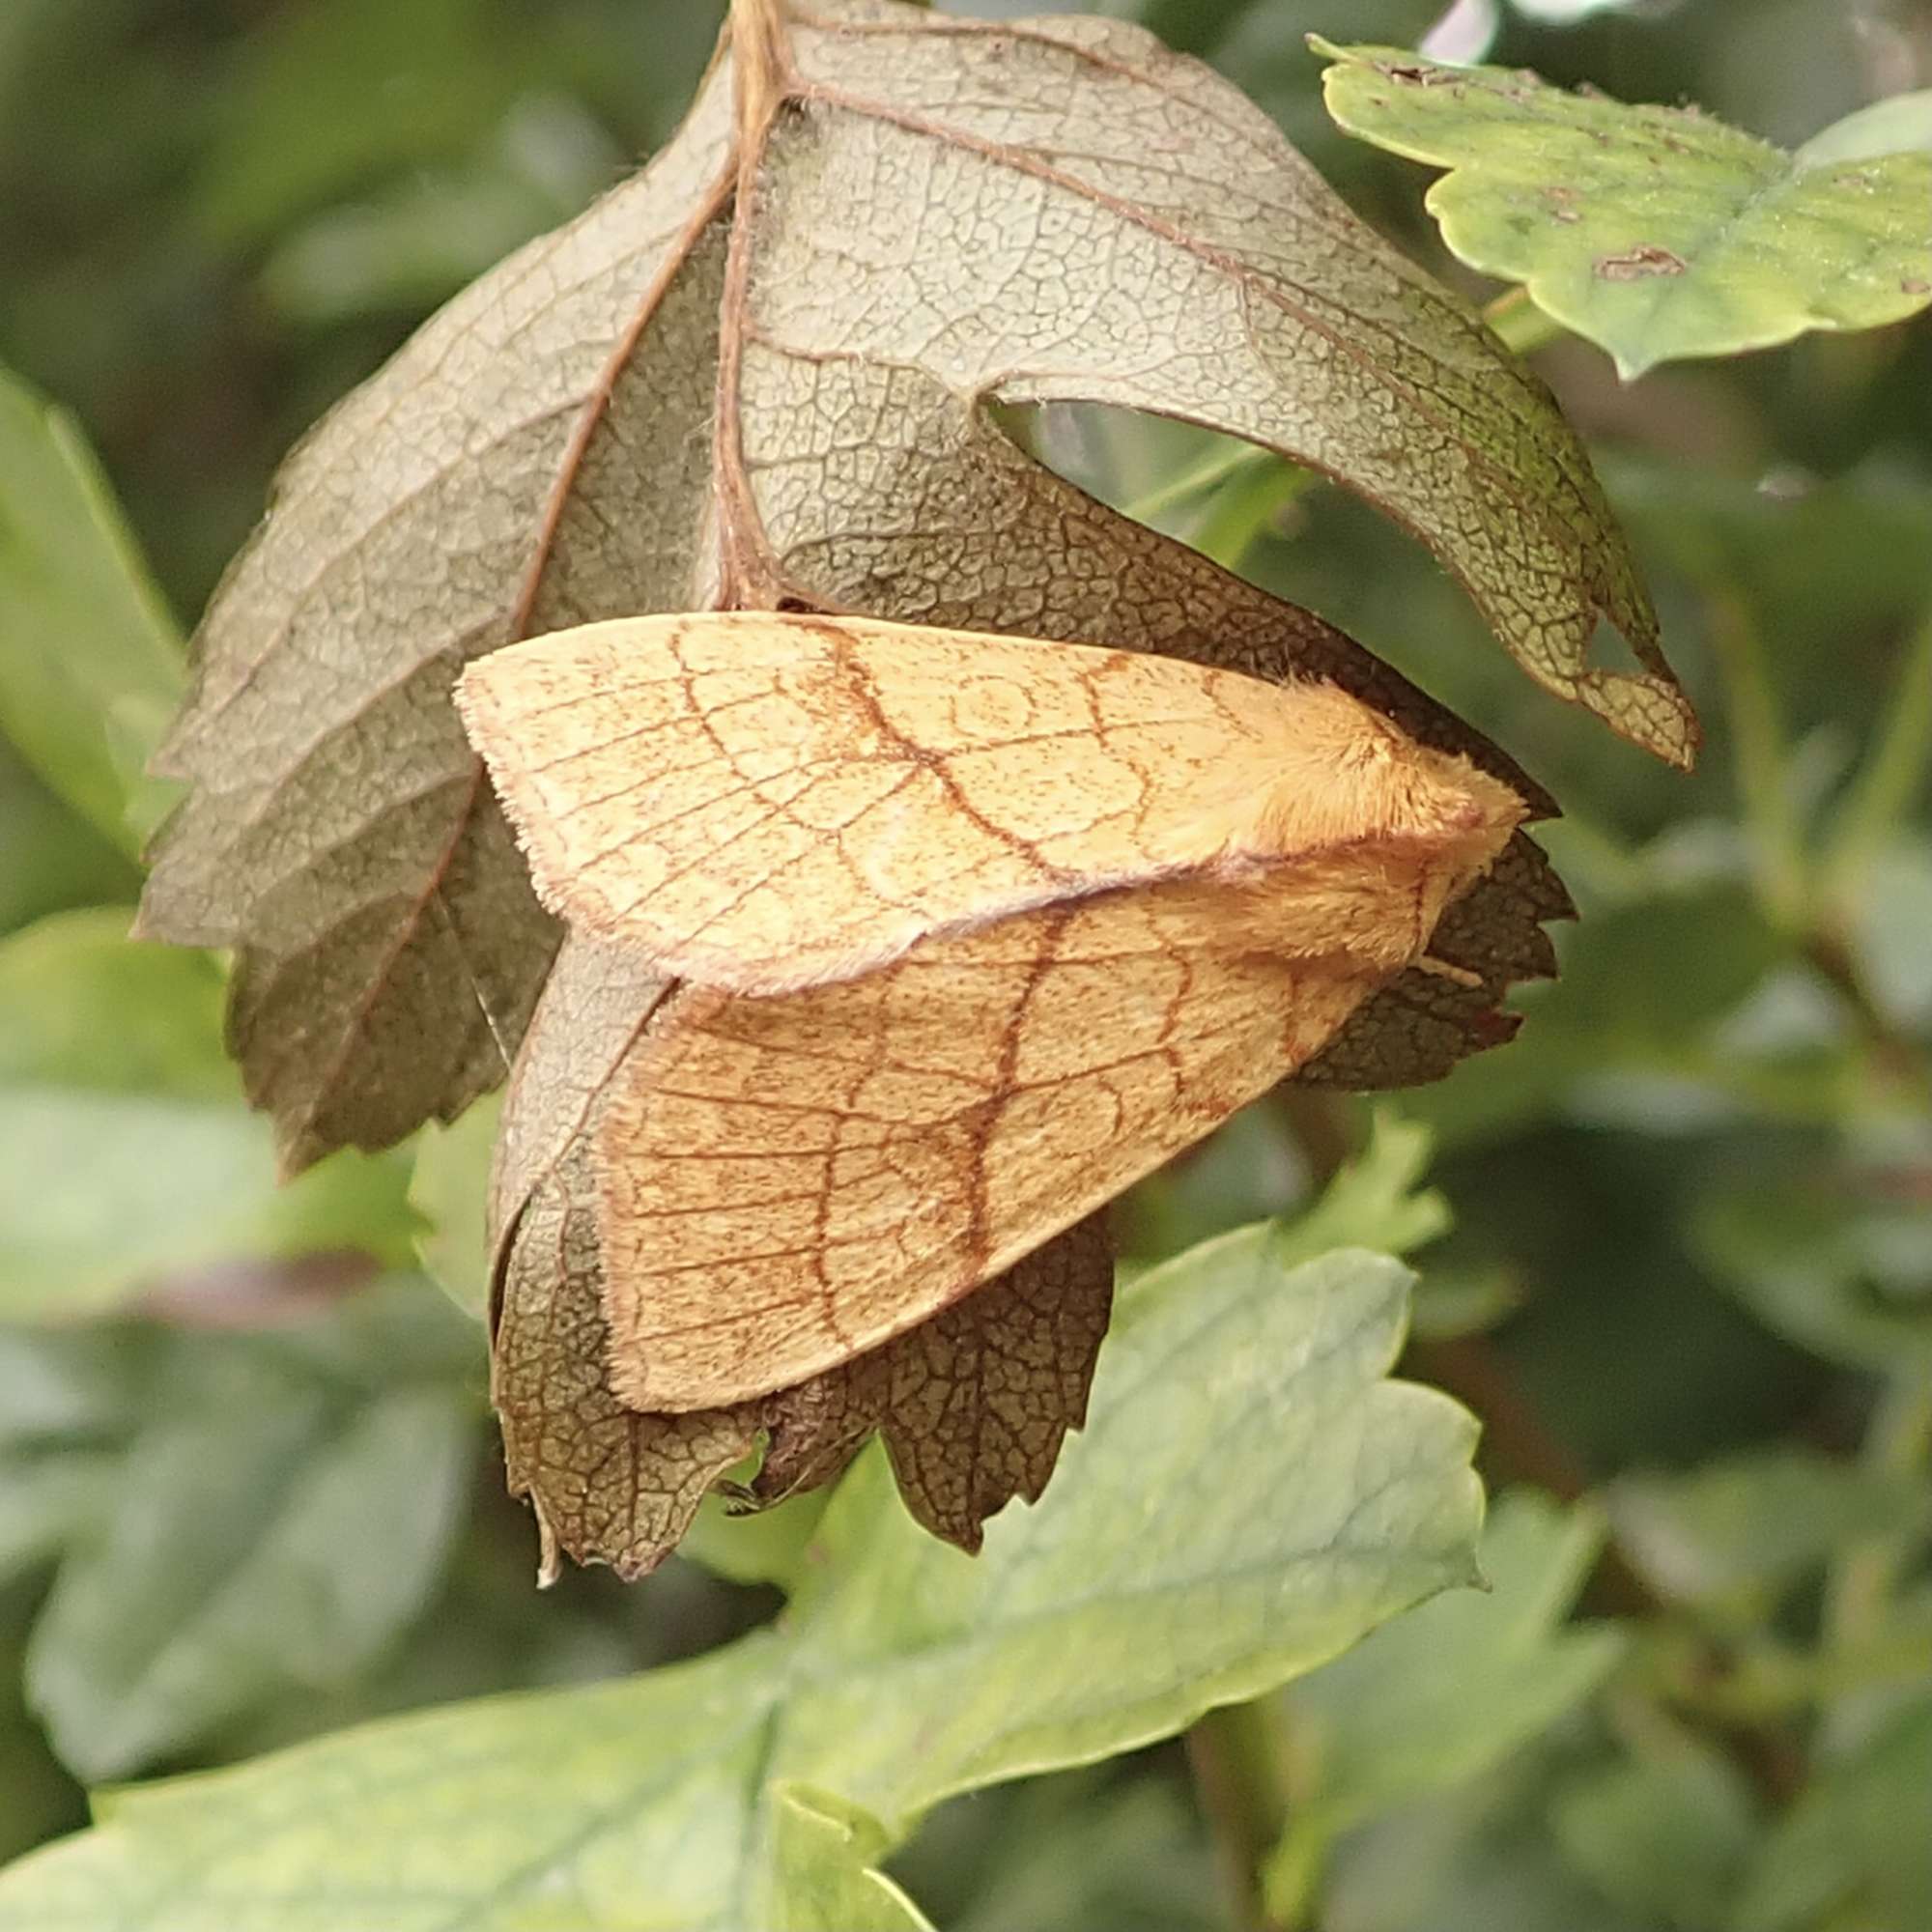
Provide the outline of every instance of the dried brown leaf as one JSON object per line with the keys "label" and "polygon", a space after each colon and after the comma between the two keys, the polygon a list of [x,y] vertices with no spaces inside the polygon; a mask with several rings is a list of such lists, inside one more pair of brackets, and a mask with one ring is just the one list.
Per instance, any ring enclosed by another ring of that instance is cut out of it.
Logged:
{"label": "dried brown leaf", "polygon": [[[1366,495],[1431,543],[1533,673],[1670,757],[1687,755],[1694,727],[1655,649],[1655,623],[1582,453],[1543,390],[1463,308],[1364,229],[1235,90],[1130,27],[1095,18],[983,24],[875,0],[816,0],[783,17],[770,0],[739,0],[748,61],[720,58],[684,128],[646,172],[476,284],[316,431],[286,468],[270,515],[204,622],[196,691],[161,760],[193,790],[159,843],[143,922],[155,935],[239,949],[232,1033],[252,1098],[272,1110],[292,1168],[340,1144],[382,1145],[489,1086],[519,1037],[555,945],[447,701],[462,663],[525,635],[641,611],[782,604],[1168,651],[1272,673],[1317,661],[1408,723],[1425,706],[1332,633],[1094,504],[1021,456],[989,422],[989,402],[1101,401],[1183,416],[1280,449]],[[1463,925],[1497,977],[1546,968],[1534,913],[1500,887],[1472,895]],[[1430,1039],[1350,1049],[1377,1078],[1412,1078],[1481,1039],[1452,1014]],[[1601,615],[1622,629],[1647,668],[1637,677],[1587,669],[1584,651]],[[1465,744],[1435,713],[1410,728]]]}

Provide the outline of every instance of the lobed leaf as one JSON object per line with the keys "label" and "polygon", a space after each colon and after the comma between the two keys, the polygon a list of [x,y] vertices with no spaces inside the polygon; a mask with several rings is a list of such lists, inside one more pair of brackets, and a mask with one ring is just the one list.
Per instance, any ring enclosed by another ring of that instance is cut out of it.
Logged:
{"label": "lobed leaf", "polygon": [[766,1917],[776,1932],[934,1932],[929,1922],[900,1889],[875,1867],[888,1847],[884,1833],[867,1813],[795,1783],[776,1788],[772,1797],[774,1841],[771,1907]]}
{"label": "lobed leaf", "polygon": [[918,1924],[867,1866],[923,1809],[948,1793],[1113,1753],[1174,1732],[1214,1702],[1251,1696],[1329,1658],[1373,1625],[1432,1591],[1470,1579],[1478,1506],[1469,1418],[1437,1394],[1382,1380],[1400,1344],[1409,1278],[1393,1261],[1345,1251],[1285,1270],[1274,1261],[1279,1233],[1264,1226],[1223,1238],[1147,1275],[1126,1296],[1116,1344],[1096,1378],[1092,1421],[1039,1507],[999,1517],[977,1562],[925,1538],[895,1504],[881,1457],[864,1459],[826,1515],[812,1578],[784,1624],[700,1660],[620,1683],[506,1698],[359,1727],[244,1767],[119,1796],[97,1828],[0,1874],[0,1929],[191,1932],[245,1921],[255,1932],[421,1932],[458,1922],[481,1932],[651,1927],[739,1932],[749,1923],[822,1923],[827,1897],[891,1924]]}
{"label": "lobed leaf", "polygon": [[1905,103],[1879,119],[1871,109],[1791,154],[1690,108],[1632,106],[1596,95],[1570,94],[1520,71],[1445,66],[1394,47],[1338,46],[1311,36],[1316,51],[1331,61],[1323,81],[1329,111],[1346,130],[1405,156],[1449,170],[1426,196],[1450,248],[1473,269],[1525,285],[1539,308],[1610,354],[1627,381],[1664,361],[1775,346],[1811,329],[1859,329],[1895,322],[1932,303],[1932,153],[1925,146],[1925,108]]}
{"label": "lobed leaf", "polygon": [[[269,516],[204,620],[194,694],[161,756],[193,789],[161,840],[142,918],[149,932],[239,950],[230,1031],[253,1100],[274,1113],[284,1161],[297,1168],[341,1143],[382,1146],[495,1085],[524,1030],[556,944],[447,698],[462,663],[525,635],[637,612],[782,604],[1176,652],[1261,671],[1321,670],[1539,795],[1491,752],[1327,628],[1082,497],[1022,455],[994,426],[993,405],[1083,399],[1186,416],[1290,455],[1359,491],[1424,536],[1535,675],[1669,757],[1688,757],[1694,727],[1655,649],[1655,620],[1582,453],[1545,393],[1460,306],[1362,227],[1235,90],[1128,25],[1088,17],[1015,25],[952,19],[880,0],[775,11],[771,58],[734,117],[730,52],[713,68],[683,128],[640,176],[459,297],[290,459]],[[1372,1084],[1421,1077],[1495,1036],[1478,1024],[1494,1000],[1415,975],[1368,1011],[1328,1076]],[[1467,902],[1453,938],[1490,980],[1548,968],[1534,923],[1565,903],[1530,849]],[[1642,673],[1590,669],[1584,652],[1605,615],[1632,640]]]}

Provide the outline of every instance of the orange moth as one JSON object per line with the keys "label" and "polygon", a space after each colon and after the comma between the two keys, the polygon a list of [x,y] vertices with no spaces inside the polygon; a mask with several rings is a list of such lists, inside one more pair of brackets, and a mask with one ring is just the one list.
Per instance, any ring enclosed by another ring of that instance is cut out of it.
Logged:
{"label": "orange moth", "polygon": [[466,669],[456,698],[553,911],[686,983],[655,1009],[594,1116],[592,1153],[613,1389],[635,1408],[666,1412],[721,1406],[799,1382],[911,1328],[1094,1210],[1318,1053],[1364,998],[1428,954],[1440,914],[1489,867],[1526,810],[1513,791],[1462,757],[1426,748],[1332,683],[1274,683],[1160,656],[849,618],[723,612],[604,622],[501,649]]}

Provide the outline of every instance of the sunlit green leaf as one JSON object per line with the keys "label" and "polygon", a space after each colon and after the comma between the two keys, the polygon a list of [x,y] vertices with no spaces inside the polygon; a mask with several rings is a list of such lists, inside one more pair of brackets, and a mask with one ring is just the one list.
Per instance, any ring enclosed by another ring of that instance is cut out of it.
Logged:
{"label": "sunlit green leaf", "polygon": [[1473,269],[1522,284],[1545,312],[1610,353],[1626,379],[1669,359],[1724,355],[1782,343],[1810,328],[1863,329],[1898,320],[1932,303],[1932,152],[1869,156],[1854,136],[1854,156],[1839,158],[1832,145],[1792,155],[1692,109],[1624,105],[1599,94],[1571,94],[1510,69],[1446,67],[1394,47],[1335,46],[1318,39],[1329,111],[1350,133],[1448,171],[1426,197],[1451,249]]}
{"label": "sunlit green leaf", "polygon": [[776,1932],[933,1932],[929,1922],[899,1888],[875,1868],[887,1848],[887,1839],[875,1820],[829,1796],[799,1784],[780,1785],[771,1795],[774,1870],[769,1922]]}
{"label": "sunlit green leaf", "polygon": [[811,1577],[782,1634],[762,1633],[698,1662],[611,1686],[492,1702],[349,1731],[240,1770],[122,1797],[99,1829],[0,1877],[0,1927],[45,1932],[196,1932],[243,1918],[253,1932],[340,1932],[353,1912],[392,1932],[446,1926],[744,1932],[774,1870],[772,1789],[791,1780],[836,1798],[843,1824],[882,1846],[946,1794],[1124,1748],[1173,1732],[1214,1702],[1251,1696],[1320,1662],[1416,1598],[1469,1577],[1477,1503],[1468,1417],[1438,1395],[1382,1379],[1400,1343],[1409,1279],[1396,1262],[1348,1250],[1283,1271],[1265,1226],[1225,1237],[1149,1274],[1127,1294],[1095,1384],[1091,1416],[1041,1504],[997,1517],[978,1560],[928,1539],[902,1514],[876,1450],[846,1479],[822,1524]]}

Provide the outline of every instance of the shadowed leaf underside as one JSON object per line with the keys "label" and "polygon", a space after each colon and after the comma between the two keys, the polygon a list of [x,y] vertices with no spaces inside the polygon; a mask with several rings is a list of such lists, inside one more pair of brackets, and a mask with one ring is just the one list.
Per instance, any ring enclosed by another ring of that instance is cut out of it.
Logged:
{"label": "shadowed leaf underside", "polygon": [[[1366,495],[1430,543],[1532,673],[1669,756],[1685,753],[1690,725],[1654,646],[1655,623],[1584,457],[1545,393],[1459,305],[1355,222],[1260,113],[1212,74],[1130,27],[1091,17],[993,25],[869,0],[807,8],[744,10],[753,58],[721,52],[685,126],[644,172],[471,287],[313,433],[285,467],[267,520],[214,599],[201,632],[195,691],[159,761],[192,788],[159,841],[142,923],[149,934],[237,950],[230,1036],[253,1099],[273,1113],[289,1168],[345,1143],[383,1146],[494,1084],[521,1037],[557,943],[449,702],[462,665],[517,639],[612,615],[781,604],[1169,652],[1272,674],[1312,664],[1444,742],[1460,732],[1336,634],[1092,502],[1021,455],[991,424],[988,404],[1094,400],[1183,416],[1279,449]],[[1481,1041],[1479,994],[1462,1009],[1438,987],[1400,989],[1389,1044],[1345,1039],[1351,1077],[1416,1078]],[[1541,969],[1533,924],[1561,899],[1540,874],[1538,908],[1487,892],[1467,911],[1494,955]],[[1603,615],[1622,628],[1647,668],[1637,676],[1588,670],[1583,649]]]}

